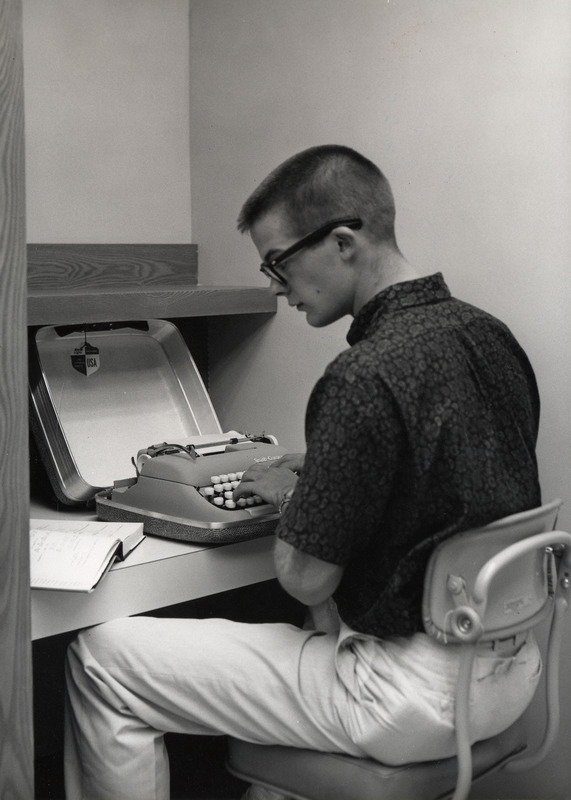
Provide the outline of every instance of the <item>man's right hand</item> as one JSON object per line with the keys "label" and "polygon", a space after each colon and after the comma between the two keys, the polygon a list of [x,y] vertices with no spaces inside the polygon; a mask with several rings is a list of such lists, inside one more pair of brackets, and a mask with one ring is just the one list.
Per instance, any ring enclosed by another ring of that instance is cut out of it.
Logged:
{"label": "man's right hand", "polygon": [[277,460],[272,462],[271,467],[285,467],[298,474],[303,470],[305,457],[305,453],[288,453]]}

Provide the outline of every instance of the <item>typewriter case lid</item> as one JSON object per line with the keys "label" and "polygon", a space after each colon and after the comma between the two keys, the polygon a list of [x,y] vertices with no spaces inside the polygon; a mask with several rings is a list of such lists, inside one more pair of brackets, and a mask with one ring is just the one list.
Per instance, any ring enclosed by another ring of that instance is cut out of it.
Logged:
{"label": "typewriter case lid", "polygon": [[67,505],[88,504],[98,491],[113,485],[114,481],[135,477],[136,471],[132,459],[142,447],[165,441],[175,441],[199,435],[221,433],[221,427],[195,363],[180,332],[172,323],[162,320],[151,320],[140,323],[94,325],[61,328],[48,326],[38,329],[31,344],[30,365],[31,426],[40,455],[57,498]]}

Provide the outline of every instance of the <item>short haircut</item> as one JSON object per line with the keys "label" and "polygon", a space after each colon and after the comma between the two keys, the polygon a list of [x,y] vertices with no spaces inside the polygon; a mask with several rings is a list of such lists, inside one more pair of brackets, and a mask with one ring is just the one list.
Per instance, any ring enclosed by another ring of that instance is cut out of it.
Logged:
{"label": "short haircut", "polygon": [[389,182],[378,167],[372,162],[351,148],[340,145],[322,145],[307,149],[287,159],[267,176],[244,203],[237,221],[238,230],[243,233],[250,230],[259,218],[270,211],[279,210],[283,215],[293,234],[300,237],[324,224],[337,218],[358,217],[363,221],[364,228],[375,240],[390,242],[396,246],[394,227],[395,209],[393,194]]}

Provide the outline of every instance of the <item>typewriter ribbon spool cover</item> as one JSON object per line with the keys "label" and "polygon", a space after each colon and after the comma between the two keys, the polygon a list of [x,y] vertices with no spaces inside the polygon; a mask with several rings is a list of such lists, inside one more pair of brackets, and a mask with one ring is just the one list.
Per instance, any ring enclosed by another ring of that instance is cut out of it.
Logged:
{"label": "typewriter ribbon spool cover", "polygon": [[94,502],[100,519],[143,522],[146,533],[184,540],[216,544],[256,537],[274,531],[278,516],[276,508],[254,501],[243,507],[232,507],[230,480],[213,483],[212,478],[233,477],[234,481],[251,463],[275,460],[285,453],[273,437],[247,437],[235,431],[223,432],[201,377],[179,330],[171,323],[160,319],[139,323],[64,328],[44,327],[36,331],[30,354],[31,425],[34,437],[57,499],[68,505],[84,505]]}

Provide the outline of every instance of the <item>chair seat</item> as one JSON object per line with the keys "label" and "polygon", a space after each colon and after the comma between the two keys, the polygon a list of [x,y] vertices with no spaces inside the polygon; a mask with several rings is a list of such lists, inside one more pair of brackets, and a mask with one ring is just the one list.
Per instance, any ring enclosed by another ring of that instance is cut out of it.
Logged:
{"label": "chair seat", "polygon": [[[371,759],[279,746],[259,745],[229,738],[227,767],[230,772],[245,781],[276,789],[287,795],[304,800],[412,800],[437,800],[453,794],[457,776],[457,759],[453,757],[439,761],[410,764],[394,767],[384,765]],[[472,747],[474,780],[498,769],[507,761],[526,749],[525,732],[517,723],[500,735],[476,744]]]}

